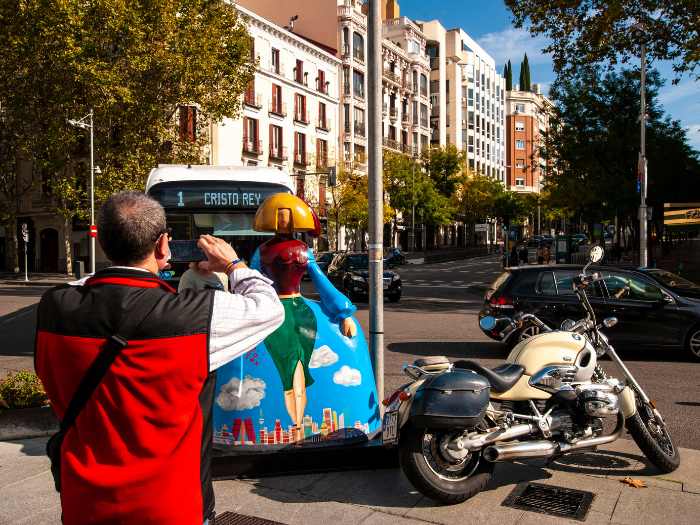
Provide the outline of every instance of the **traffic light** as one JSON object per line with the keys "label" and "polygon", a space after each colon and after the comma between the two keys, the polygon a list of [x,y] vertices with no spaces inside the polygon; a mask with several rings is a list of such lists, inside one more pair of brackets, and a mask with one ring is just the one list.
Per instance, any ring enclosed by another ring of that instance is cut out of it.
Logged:
{"label": "traffic light", "polygon": [[503,218],[503,229],[506,231],[508,231],[510,227],[510,222],[509,217],[508,215],[504,215]]}
{"label": "traffic light", "polygon": [[336,168],[336,166],[329,167],[328,172],[327,186],[330,187],[335,187],[336,185]]}

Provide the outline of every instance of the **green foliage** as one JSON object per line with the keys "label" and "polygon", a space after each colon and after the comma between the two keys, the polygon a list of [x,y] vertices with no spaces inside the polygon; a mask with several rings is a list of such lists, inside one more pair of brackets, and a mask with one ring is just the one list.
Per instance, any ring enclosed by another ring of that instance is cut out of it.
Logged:
{"label": "green foliage", "polygon": [[458,212],[459,218],[465,222],[485,221],[487,217],[491,217],[496,201],[504,192],[503,186],[497,181],[481,172],[469,169],[465,178],[458,190],[453,196],[453,202]]}
{"label": "green foliage", "polygon": [[454,144],[449,144],[445,146],[435,146],[436,151],[431,151],[427,148],[423,150],[421,156],[423,167],[429,174],[432,181],[435,187],[441,194],[449,199],[454,194],[458,187],[465,179],[466,152],[457,148]]}
{"label": "green foliage", "polygon": [[505,67],[504,72],[504,76],[506,83],[506,90],[511,92],[513,83],[512,80],[513,79],[512,72],[512,65],[510,60],[509,60]]}
{"label": "green foliage", "polygon": [[1,408],[9,409],[37,407],[45,405],[49,402],[48,397],[41,382],[37,376],[23,371],[15,374],[8,370],[6,379],[0,380],[0,402]]}
{"label": "green foliage", "polygon": [[519,79],[520,84],[519,89],[521,91],[531,91],[530,74],[529,62],[526,53],[525,53],[523,62],[521,62],[520,76]]}
{"label": "green foliage", "polygon": [[700,20],[697,0],[621,0],[614,2],[592,2],[585,0],[505,0],[505,5],[512,13],[517,27],[526,27],[532,35],[545,35],[552,43],[542,51],[553,54],[555,72],[569,76],[576,76],[581,70],[599,64],[606,64],[611,70],[616,69],[619,62],[625,63],[639,54],[639,46],[633,43],[629,32],[633,24],[646,20],[648,37],[647,53],[650,60],[673,60],[676,74],[675,84],[684,73],[694,77],[700,55]]}

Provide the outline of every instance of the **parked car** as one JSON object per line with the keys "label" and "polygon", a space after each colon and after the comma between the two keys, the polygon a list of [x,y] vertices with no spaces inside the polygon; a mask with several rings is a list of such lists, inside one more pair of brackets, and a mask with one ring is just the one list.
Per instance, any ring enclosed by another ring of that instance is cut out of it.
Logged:
{"label": "parked car", "polygon": [[574,243],[575,242],[578,246],[587,244],[589,240],[587,236],[584,234],[576,234],[571,236],[572,243]]}
{"label": "parked car", "polygon": [[[315,259],[320,269],[323,273],[327,275],[327,270],[328,266],[332,260],[334,255],[338,253],[344,253],[341,251],[332,251],[328,252],[319,252],[314,255]],[[308,271],[303,274],[302,280],[306,279],[310,279]]]}
{"label": "parked car", "polygon": [[[329,265],[327,275],[331,283],[351,300],[369,296],[369,256],[367,252],[337,253]],[[385,295],[390,301],[395,302],[401,298],[402,288],[400,276],[396,273],[390,270],[389,266],[384,260],[383,286]]]}
{"label": "parked car", "polygon": [[614,232],[611,231],[611,230],[605,229],[607,230],[603,230],[603,235],[605,239],[614,237]]}
{"label": "parked car", "polygon": [[390,265],[401,265],[405,264],[405,257],[403,253],[400,249],[393,247],[388,248],[384,248],[384,260]]}
{"label": "parked car", "polygon": [[545,242],[548,246],[553,244],[555,241],[555,237],[552,235],[544,235],[542,236]]}
{"label": "parked car", "polygon": [[544,242],[544,236],[540,235],[533,235],[527,242],[527,246],[538,246],[542,243]]}
{"label": "parked car", "polygon": [[[608,317],[617,317],[619,322],[605,331],[612,345],[622,347],[670,349],[684,349],[693,360],[700,361],[700,287],[661,270],[624,269],[602,267],[594,269],[607,278],[588,287],[586,291],[599,322]],[[483,308],[479,314],[479,320],[486,316],[507,317],[524,310],[532,313],[553,328],[558,328],[565,319],[578,320],[583,316],[572,286],[572,279],[581,273],[582,267],[574,265],[558,265],[554,267],[520,267],[507,269],[495,280],[485,294]],[[514,344],[539,333],[539,328],[527,322],[508,340]],[[499,334],[484,332],[493,339],[500,340]]]}

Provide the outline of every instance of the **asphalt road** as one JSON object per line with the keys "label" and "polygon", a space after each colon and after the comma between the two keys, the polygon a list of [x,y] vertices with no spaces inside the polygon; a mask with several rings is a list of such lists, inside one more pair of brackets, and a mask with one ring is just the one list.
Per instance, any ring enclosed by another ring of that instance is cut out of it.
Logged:
{"label": "asphalt road", "polygon": [[[475,283],[491,283],[501,272],[497,255],[438,264],[397,266],[393,269],[401,275],[404,288],[402,299],[398,303],[385,302],[384,315],[385,349],[385,395],[407,382],[401,367],[421,357],[435,355],[447,356],[450,360],[471,359],[490,367],[502,364],[510,351],[506,345],[492,341],[482,334],[477,323],[477,313],[482,307],[483,291],[475,289]],[[679,447],[700,449],[700,363],[689,363],[681,353],[646,351],[619,351],[620,356],[668,421],[672,436]],[[0,286],[0,369],[33,370],[33,349],[36,318],[36,305],[46,288],[34,287]],[[359,302],[355,314],[366,336],[369,332],[368,302]],[[305,281],[302,285],[302,293],[311,299],[318,298],[312,283]],[[603,358],[602,365],[607,373],[619,377],[619,373],[608,359]]]}

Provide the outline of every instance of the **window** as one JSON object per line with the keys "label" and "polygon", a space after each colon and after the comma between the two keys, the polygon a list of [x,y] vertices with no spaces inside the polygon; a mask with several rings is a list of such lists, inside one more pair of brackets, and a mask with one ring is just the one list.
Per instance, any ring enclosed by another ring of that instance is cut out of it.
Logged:
{"label": "window", "polygon": [[322,93],[326,93],[328,92],[326,87],[325,78],[325,72],[319,69],[318,71],[317,82],[317,91],[321,92]]}
{"label": "window", "polygon": [[343,54],[349,54],[349,28],[344,26],[343,31]]}
{"label": "window", "polygon": [[303,122],[308,122],[308,119],[306,109],[306,96],[299,94],[295,94],[295,120]]}
{"label": "window", "polygon": [[516,186],[524,186],[525,184],[525,179],[523,178],[516,178]]}
{"label": "window", "polygon": [[279,50],[273,48],[271,51],[271,71],[277,74],[280,74],[280,67]]}
{"label": "window", "polygon": [[280,159],[284,158],[283,151],[283,135],[282,126],[270,125],[270,155],[271,157]]}
{"label": "window", "polygon": [[282,93],[281,86],[273,84],[272,87],[272,113],[283,114],[282,107]]}
{"label": "window", "polygon": [[428,110],[427,105],[421,103],[420,108],[420,116],[421,126],[426,127],[428,126]]}
{"label": "window", "polygon": [[306,164],[306,135],[303,133],[295,132],[295,150],[294,154],[295,156],[294,161],[296,162]]}
{"label": "window", "polygon": [[420,43],[416,41],[411,41],[410,51],[416,53],[420,53]]}
{"label": "window", "polygon": [[[581,272],[569,271],[558,271],[554,272],[542,272],[537,290],[540,294],[551,295],[575,295],[573,287],[573,279]],[[595,285],[586,287],[585,291],[588,297],[602,297],[602,291],[596,282]]]}
{"label": "window", "polygon": [[449,93],[449,80],[446,80],[446,93]]}
{"label": "window", "polygon": [[353,57],[359,61],[364,62],[364,41],[363,37],[359,34],[355,32],[353,35]]}
{"label": "window", "polygon": [[525,112],[524,107],[525,109],[524,104],[516,104],[516,111],[519,113],[523,113]]}
{"label": "window", "polygon": [[180,140],[192,141],[196,140],[196,108],[192,106],[179,106],[179,120]]}
{"label": "window", "polygon": [[465,108],[461,108],[461,116],[462,120],[466,120],[467,116],[467,109]]}
{"label": "window", "polygon": [[469,107],[473,107],[474,105],[474,90],[473,88],[469,88],[468,91],[468,105]]}
{"label": "window", "polygon": [[525,148],[525,141],[523,140],[516,140],[516,149],[520,149],[524,150]]}
{"label": "window", "polygon": [[516,121],[515,124],[515,131],[518,132],[524,132],[525,130],[525,122],[523,121]]}
{"label": "window", "polygon": [[329,122],[327,122],[326,117],[326,104],[320,102],[319,105],[319,114],[318,118],[319,122],[319,127],[322,129],[329,129],[330,127]]}
{"label": "window", "polygon": [[430,96],[430,102],[433,106],[437,106],[439,103],[439,93],[432,93]]}
{"label": "window", "polygon": [[427,96],[427,87],[428,83],[427,76],[422,74],[420,76],[420,90],[422,95]]}
{"label": "window", "polygon": [[480,81],[479,83],[480,75],[480,74],[478,70],[476,72],[476,81],[475,85],[477,89],[478,88],[480,87]]}
{"label": "window", "polygon": [[485,80],[485,76],[482,72],[481,77],[481,89],[484,90],[484,84],[485,86],[484,78]]}
{"label": "window", "polygon": [[467,98],[467,86],[462,86],[462,98]]}
{"label": "window", "polygon": [[466,142],[467,140],[467,131],[466,129],[462,129],[462,142]]}
{"label": "window", "polygon": [[418,88],[418,72],[415,70],[413,70],[412,75],[412,77],[413,91],[416,92]]}
{"label": "window", "polygon": [[427,45],[426,48],[426,53],[428,57],[433,58],[437,58],[439,55],[439,47],[435,45]]}
{"label": "window", "polygon": [[487,90],[490,90],[490,78],[487,78],[486,80],[486,84]]}
{"label": "window", "polygon": [[298,59],[296,60],[295,75],[295,80],[297,83],[304,84],[304,80],[303,61]]}
{"label": "window", "polygon": [[663,300],[663,295],[660,289],[641,279],[624,275],[611,273],[610,278],[605,280],[605,285],[608,292],[608,296],[612,299],[616,299],[645,302],[654,302]]}
{"label": "window", "polygon": [[321,139],[317,139],[317,156],[316,163],[317,167],[321,168],[325,168],[328,163],[328,141]]}
{"label": "window", "polygon": [[243,148],[245,152],[259,153],[261,152],[259,146],[259,123],[258,119],[248,118],[250,117],[244,117],[244,143]]}
{"label": "window", "polygon": [[480,100],[480,96],[478,91],[477,90],[476,97],[476,105],[479,106]]}
{"label": "window", "polygon": [[353,69],[353,91],[355,95],[364,100],[364,74],[361,73]]}

